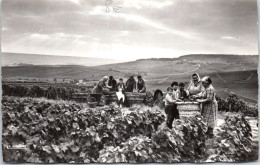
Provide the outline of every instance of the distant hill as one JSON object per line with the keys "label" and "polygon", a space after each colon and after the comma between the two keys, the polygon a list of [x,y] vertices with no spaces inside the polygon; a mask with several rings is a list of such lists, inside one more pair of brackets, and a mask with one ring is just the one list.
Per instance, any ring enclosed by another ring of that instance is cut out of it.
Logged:
{"label": "distant hill", "polygon": [[77,79],[98,80],[102,78],[103,76],[108,75],[116,75],[122,77],[126,76],[123,72],[119,72],[111,70],[104,69],[104,70],[100,69],[96,69],[85,66],[73,65],[57,65],[55,66],[51,65],[47,66],[47,65],[42,66],[40,65],[36,65],[34,66],[8,66],[2,67],[2,76],[3,80],[17,80],[21,78],[58,78]]}
{"label": "distant hill", "polygon": [[147,76],[159,76],[158,73],[162,76],[173,74],[182,74],[196,71],[202,73],[214,72],[231,71],[256,70],[258,66],[258,55],[249,55],[245,56],[239,55],[204,55],[194,54],[182,56],[178,58],[160,58],[142,59],[130,62],[104,65],[93,67],[101,69],[109,68],[123,72],[136,73],[147,73]]}
{"label": "distant hill", "polygon": [[3,52],[1,53],[2,59],[2,66],[11,66],[40,65],[75,65],[92,66],[108,64],[116,63],[123,62],[119,60],[118,60],[99,58],[82,57],[62,56],[45,55],[31,54],[11,53],[7,53]]}
{"label": "distant hill", "polygon": [[[250,70],[257,70],[258,64],[258,56],[223,55],[187,55],[175,58],[165,60],[165,58],[157,59],[144,59],[128,62],[85,67],[87,66],[56,64],[58,65],[35,65],[38,63],[43,63],[39,59],[53,64],[56,63],[63,63],[68,60],[72,62],[83,63],[85,59],[86,61],[85,65],[94,65],[103,63],[101,59],[90,58],[70,57],[26,55],[21,55],[21,59],[29,58],[18,66],[2,66],[2,74],[3,78],[28,77],[41,77],[74,78],[80,79],[85,78],[92,79],[96,79],[95,74],[96,76],[107,75],[113,75],[117,77],[122,76],[126,76],[132,74],[140,74],[144,76],[148,79],[160,79],[168,76],[183,75],[188,75],[194,72],[202,73],[223,72],[243,71]],[[3,62],[7,63],[6,59],[18,58],[18,54],[3,54]],[[35,60],[35,62],[30,62],[30,60]],[[34,63],[34,66],[29,64]],[[111,62],[116,62],[112,60]]]}
{"label": "distant hill", "polygon": [[236,92],[242,98],[251,102],[257,102],[258,88],[258,76],[257,72],[258,62],[258,56],[219,55],[189,55],[185,56],[182,56],[178,58],[164,59],[166,58],[158,59],[144,59],[128,62],[95,66],[65,65],[33,65],[23,64],[19,66],[2,66],[2,76],[3,80],[14,80],[32,78],[57,78],[80,79],[84,79],[96,81],[106,75],[112,75],[117,79],[121,77],[125,78],[124,81],[132,74],[141,74],[146,82],[147,89],[151,90],[158,89],[165,90],[169,84],[173,81],[183,82],[188,84],[193,73],[198,73],[202,76],[209,75],[212,79],[217,92],[221,96],[226,97],[230,91]]}

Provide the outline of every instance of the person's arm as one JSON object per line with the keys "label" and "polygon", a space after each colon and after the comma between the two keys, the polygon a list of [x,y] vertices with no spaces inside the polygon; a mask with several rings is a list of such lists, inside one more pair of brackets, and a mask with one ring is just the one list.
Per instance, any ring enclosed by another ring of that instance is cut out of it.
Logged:
{"label": "person's arm", "polygon": [[102,88],[106,88],[111,89],[113,87],[108,85],[104,82],[102,82],[101,86]]}
{"label": "person's arm", "polygon": [[214,91],[211,89],[207,90],[206,91],[206,98],[204,99],[198,99],[197,101],[201,103],[208,102],[208,101],[212,101],[214,97]]}
{"label": "person's arm", "polygon": [[176,100],[173,99],[172,96],[171,96],[167,94],[165,98],[165,100],[171,103],[176,103]]}
{"label": "person's arm", "polygon": [[188,94],[187,91],[184,91],[184,98],[187,99],[188,98]]}

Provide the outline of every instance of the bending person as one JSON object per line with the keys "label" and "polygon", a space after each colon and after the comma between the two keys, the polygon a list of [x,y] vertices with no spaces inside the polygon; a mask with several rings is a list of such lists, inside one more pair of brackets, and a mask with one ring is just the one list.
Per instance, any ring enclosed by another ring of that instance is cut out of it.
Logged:
{"label": "bending person", "polygon": [[107,80],[109,79],[108,76],[105,76],[100,80],[99,81],[95,87],[93,88],[93,92],[91,93],[95,94],[93,93],[98,94],[102,94],[103,93],[103,89],[106,88],[110,89],[111,87],[106,85]]}

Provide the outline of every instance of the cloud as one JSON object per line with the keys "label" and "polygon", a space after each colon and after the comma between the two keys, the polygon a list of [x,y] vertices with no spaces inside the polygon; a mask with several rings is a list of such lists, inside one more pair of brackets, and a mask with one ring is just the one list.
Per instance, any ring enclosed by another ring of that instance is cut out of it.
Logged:
{"label": "cloud", "polygon": [[[120,53],[127,52],[132,52],[127,54],[139,54],[136,58],[140,58],[150,56],[166,57],[176,55],[198,53],[257,54],[258,50],[257,39],[257,4],[256,0],[162,0],[112,0],[113,4],[109,6],[111,12],[106,12],[105,0],[43,0],[39,1],[27,0],[3,0],[2,5],[2,51],[28,53],[85,56],[96,56],[117,55],[121,58]],[[120,8],[118,12],[113,11],[113,6],[119,6]]]}
{"label": "cloud", "polygon": [[[128,6],[128,7],[140,9],[145,8],[147,7],[160,9],[171,5],[173,4],[173,1],[171,0],[159,0],[161,1],[155,0],[129,0],[131,1],[127,0],[124,0],[123,3],[124,6]],[[120,6],[120,1],[119,4]]]}
{"label": "cloud", "polygon": [[102,6],[98,6],[93,9],[95,10],[90,11],[89,14],[92,15],[97,15],[104,16],[104,15],[113,17],[125,19],[127,21],[132,21],[138,23],[137,27],[138,26],[141,24],[143,24],[156,29],[167,32],[168,33],[181,36],[187,38],[194,38],[192,35],[196,33],[191,33],[183,31],[172,29],[174,28],[170,28],[162,24],[158,21],[159,22],[154,21],[151,19],[146,18],[138,15],[131,14],[119,13],[111,12],[107,13],[103,11],[103,7]]}
{"label": "cloud", "polygon": [[221,37],[221,39],[234,40],[236,38],[233,36],[225,36]]}

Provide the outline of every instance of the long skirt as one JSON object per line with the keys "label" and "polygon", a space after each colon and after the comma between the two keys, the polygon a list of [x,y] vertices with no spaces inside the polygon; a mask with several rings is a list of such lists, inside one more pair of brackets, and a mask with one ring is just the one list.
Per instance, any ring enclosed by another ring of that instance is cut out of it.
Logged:
{"label": "long skirt", "polygon": [[201,115],[203,116],[207,123],[208,127],[213,128],[217,125],[216,114],[217,116],[217,102],[215,101],[212,101],[204,103],[202,105],[202,111]]}

